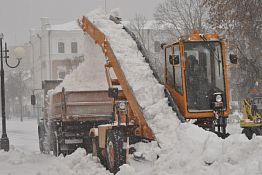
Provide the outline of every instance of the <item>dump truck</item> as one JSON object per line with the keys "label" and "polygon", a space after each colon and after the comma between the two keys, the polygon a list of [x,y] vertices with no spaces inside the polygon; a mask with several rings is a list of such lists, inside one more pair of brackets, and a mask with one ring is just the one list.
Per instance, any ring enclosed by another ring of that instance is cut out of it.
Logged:
{"label": "dump truck", "polygon": [[40,120],[39,125],[39,137],[40,151],[44,153],[49,153],[51,150],[56,157],[61,154],[66,155],[71,153],[75,150],[80,147],[85,148],[88,153],[92,152],[92,141],[89,135],[89,130],[92,128],[102,124],[108,123],[112,118],[112,100],[108,96],[108,92],[100,90],[98,91],[66,91],[64,87],[60,92],[52,93],[47,96],[47,92],[50,88],[49,84],[53,81],[45,81],[45,85],[43,87],[45,90],[45,100],[43,112],[44,112],[44,117]]}
{"label": "dump truck", "polygon": [[262,135],[262,95],[261,93],[258,93],[250,95],[250,98],[244,99],[242,101],[242,107],[243,117],[240,122],[240,127],[243,128],[242,133],[245,134],[248,139],[252,139],[253,135]]}
{"label": "dump truck", "polygon": [[[222,137],[226,137],[226,120],[229,114],[229,91],[227,77],[227,68],[225,48],[224,43],[217,34],[201,34],[195,31],[192,34],[182,37],[177,41],[170,44],[163,44],[165,64],[165,90],[170,105],[176,111],[182,123],[191,118],[196,120],[195,124],[206,129],[216,133]],[[106,36],[96,25],[95,19],[91,22],[87,17],[83,16],[79,21],[79,25],[83,29],[84,33],[90,37],[101,47],[106,59],[105,70],[109,88],[108,93],[112,100],[113,113],[114,121],[109,124],[99,125],[90,130],[90,135],[93,139],[93,154],[99,157],[101,162],[113,173],[117,172],[122,164],[126,163],[129,151],[129,144],[136,142],[137,138],[145,139],[149,141],[156,140],[156,136],[146,121],[142,108],[139,104],[137,99],[115,54]],[[237,63],[237,54],[230,54],[230,60],[233,65]],[[127,28],[123,25],[122,29],[135,39],[135,35]],[[111,16],[109,18],[117,24],[121,23],[118,18]],[[141,53],[145,53],[138,40],[135,40]],[[190,69],[195,69],[195,74],[189,73]],[[97,25],[101,24],[98,20]]]}

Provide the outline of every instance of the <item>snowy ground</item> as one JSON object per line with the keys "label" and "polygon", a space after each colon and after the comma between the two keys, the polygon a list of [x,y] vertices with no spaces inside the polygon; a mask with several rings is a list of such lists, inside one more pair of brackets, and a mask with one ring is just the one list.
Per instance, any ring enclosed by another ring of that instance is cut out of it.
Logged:
{"label": "snowy ground", "polygon": [[63,157],[56,157],[49,155],[40,154],[38,147],[37,124],[36,120],[25,120],[23,123],[18,120],[7,120],[7,132],[10,142],[10,151],[8,152],[0,151],[0,175],[93,175],[102,174],[100,175],[111,174],[107,171],[97,162],[97,160],[86,154],[84,150],[82,149],[77,150],[76,152],[69,156]]}
{"label": "snowy ground", "polygon": [[[148,174],[153,174],[157,175],[164,174],[193,174],[206,174],[210,173],[217,174],[259,174],[262,163],[260,157],[262,145],[262,138],[258,137],[251,141],[247,140],[244,136],[239,134],[241,130],[238,123],[228,125],[228,130],[232,135],[225,141],[220,140],[220,144],[218,146],[216,137],[210,137],[208,142],[209,149],[205,143],[201,143],[201,139],[194,138],[194,135],[186,135],[192,132],[184,133],[183,139],[188,139],[189,144],[195,143],[195,148],[198,152],[190,150],[192,145],[188,145],[179,151],[175,150],[183,145],[174,145],[174,150],[161,155],[160,159],[156,160],[156,156],[159,150],[156,150],[156,143],[148,144],[136,144],[137,149],[143,153],[146,159],[142,161],[135,161],[130,154],[129,165],[124,165],[118,175]],[[89,155],[86,155],[83,149],[78,150],[70,156],[62,157],[55,157],[51,155],[40,154],[38,147],[37,124],[36,120],[25,120],[23,123],[18,120],[7,120],[8,136],[10,140],[10,152],[0,151],[0,175],[80,175],[111,174],[105,168],[98,163],[97,159],[93,158]],[[251,167],[249,164],[243,164],[245,159],[253,163]],[[186,162],[188,156],[191,156],[192,162]],[[212,165],[205,164],[204,161],[210,161]],[[199,133],[197,126],[195,130],[198,135]],[[213,152],[213,148],[217,148],[217,152]],[[221,153],[221,157],[217,154]]]}

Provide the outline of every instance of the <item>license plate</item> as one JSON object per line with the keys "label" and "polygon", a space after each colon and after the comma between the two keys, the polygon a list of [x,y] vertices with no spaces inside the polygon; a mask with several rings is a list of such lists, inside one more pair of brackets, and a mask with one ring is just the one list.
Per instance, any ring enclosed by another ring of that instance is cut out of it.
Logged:
{"label": "license plate", "polygon": [[76,144],[83,143],[83,139],[65,139],[65,144]]}

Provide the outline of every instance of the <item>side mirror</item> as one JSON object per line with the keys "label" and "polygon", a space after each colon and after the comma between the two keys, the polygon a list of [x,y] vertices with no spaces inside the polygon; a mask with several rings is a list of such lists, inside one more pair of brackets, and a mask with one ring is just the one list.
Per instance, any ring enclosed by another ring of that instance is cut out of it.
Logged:
{"label": "side mirror", "polygon": [[36,100],[35,95],[31,95],[31,105],[35,105],[36,104]]}
{"label": "side mirror", "polygon": [[109,88],[108,91],[108,96],[111,98],[117,98],[118,96],[118,88]]}
{"label": "side mirror", "polygon": [[172,55],[169,55],[169,63],[173,65],[178,65],[179,63],[179,55],[174,55],[174,59]]}
{"label": "side mirror", "polygon": [[164,45],[165,47],[166,43],[161,43],[160,47],[162,48],[160,49],[164,49]]}
{"label": "side mirror", "polygon": [[238,60],[238,59],[237,55],[233,54],[230,54],[229,57],[231,63],[233,64],[237,64]]}

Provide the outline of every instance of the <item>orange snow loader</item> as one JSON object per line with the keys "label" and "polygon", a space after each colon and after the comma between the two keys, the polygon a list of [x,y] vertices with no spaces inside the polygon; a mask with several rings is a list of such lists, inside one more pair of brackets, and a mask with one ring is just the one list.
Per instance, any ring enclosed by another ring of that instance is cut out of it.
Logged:
{"label": "orange snow loader", "polygon": [[[196,119],[196,124],[206,129],[217,133],[224,137],[226,136],[226,119],[229,114],[229,93],[227,77],[227,68],[224,42],[219,38],[217,34],[200,34],[196,31],[191,34],[181,38],[177,41],[171,44],[164,44],[163,48],[165,52],[163,56],[165,60],[165,90],[170,104],[177,113],[182,122],[188,119]],[[104,33],[99,30],[85,15],[78,23],[86,35],[90,36],[102,49],[106,58],[105,71],[109,87],[108,94],[113,100],[113,108],[114,122],[96,127],[90,129],[90,134],[93,138],[93,154],[100,158],[101,163],[105,165],[111,172],[116,173],[121,165],[126,162],[129,151],[129,144],[135,142],[137,138],[149,140],[156,140],[155,135],[147,123],[136,98],[131,88],[128,83],[117,59]],[[136,42],[141,53],[145,53],[139,42],[131,31],[124,26],[123,28]],[[232,64],[237,64],[237,55],[231,53],[230,58]],[[111,16],[110,19],[119,25],[119,20]],[[112,69],[116,77],[111,76]],[[121,90],[117,89],[121,85]]]}

